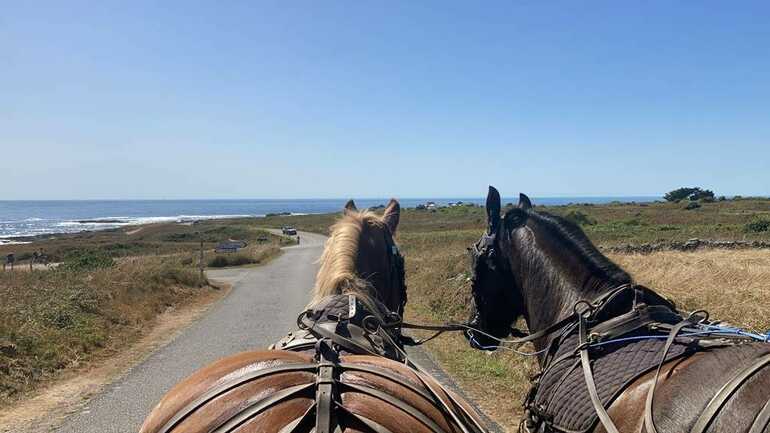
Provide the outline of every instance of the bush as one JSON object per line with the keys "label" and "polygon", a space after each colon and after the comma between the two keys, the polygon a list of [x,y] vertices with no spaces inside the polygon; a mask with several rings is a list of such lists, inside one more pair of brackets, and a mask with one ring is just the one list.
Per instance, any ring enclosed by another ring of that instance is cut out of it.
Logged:
{"label": "bush", "polygon": [[677,202],[681,200],[688,199],[692,201],[699,200],[707,200],[714,201],[715,195],[713,191],[701,189],[700,187],[683,187],[669,192],[664,195],[664,200],[671,202]]}
{"label": "bush", "polygon": [[565,218],[571,221],[576,224],[583,226],[584,225],[592,225],[596,224],[596,221],[592,219],[586,214],[580,211],[574,210],[570,210],[565,216]]}
{"label": "bush", "polygon": [[692,210],[700,208],[702,206],[696,201],[691,201],[686,205],[684,209],[687,210]]}
{"label": "bush", "polygon": [[178,284],[189,287],[204,287],[208,282],[205,278],[201,278],[200,271],[194,268],[176,266],[172,264],[167,264],[160,268],[154,276],[155,282],[164,283]]}
{"label": "bush", "polygon": [[699,188],[695,188],[697,189],[689,196],[689,199],[694,201],[697,200],[701,200],[705,202],[713,202],[715,199],[715,195],[713,191],[709,190],[703,190]]}
{"label": "bush", "polygon": [[257,263],[257,260],[249,256],[242,254],[229,255],[231,256],[218,255],[216,256],[208,262],[208,266],[211,267],[217,268],[233,266],[239,266],[248,264]]}
{"label": "bush", "polygon": [[758,219],[748,223],[744,227],[744,231],[751,233],[755,233],[764,232],[770,231],[770,220],[764,219]]}
{"label": "bush", "polygon": [[108,255],[103,252],[94,250],[76,250],[66,256],[60,267],[62,269],[72,271],[90,271],[98,269],[107,268],[114,266],[114,260]]}

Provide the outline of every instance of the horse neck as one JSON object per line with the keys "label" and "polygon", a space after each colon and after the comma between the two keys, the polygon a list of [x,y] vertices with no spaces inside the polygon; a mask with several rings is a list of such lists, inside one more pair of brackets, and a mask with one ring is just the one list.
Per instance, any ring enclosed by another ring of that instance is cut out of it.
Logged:
{"label": "horse neck", "polygon": [[387,239],[378,231],[382,228],[371,226],[364,218],[348,216],[347,219],[337,224],[323,254],[311,305],[316,303],[327,296],[341,294],[355,294],[369,307],[377,311],[381,310],[377,303],[385,305],[389,310],[397,311],[400,296],[393,287],[390,265],[391,258],[385,255],[392,253]]}
{"label": "horse neck", "polygon": [[[533,333],[543,330],[572,314],[575,304],[581,300],[592,300],[618,285],[609,279],[597,276],[586,266],[581,266],[579,261],[574,258],[559,258],[531,244],[524,249],[529,252],[527,259],[523,258],[519,269],[515,272],[519,277],[522,301],[525,307],[523,314],[529,330]],[[542,350],[551,340],[547,337],[534,342],[536,350]]]}

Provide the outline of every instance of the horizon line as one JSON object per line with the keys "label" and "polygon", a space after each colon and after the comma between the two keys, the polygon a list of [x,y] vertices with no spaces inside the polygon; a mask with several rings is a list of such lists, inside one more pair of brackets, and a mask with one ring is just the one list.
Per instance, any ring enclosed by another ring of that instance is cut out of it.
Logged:
{"label": "horizon line", "polygon": [[[300,201],[323,200],[346,200],[350,199],[359,200],[386,200],[393,198],[400,200],[435,199],[472,199],[485,200],[486,195],[480,195],[476,197],[470,196],[435,196],[425,195],[423,196],[408,196],[400,197],[396,196],[364,197],[347,196],[333,197],[267,197],[257,198],[251,197],[229,198],[112,198],[75,198],[53,199],[49,198],[39,199],[0,199],[0,202],[23,202],[46,201],[52,202],[57,201],[235,201],[239,200],[268,201],[272,200],[279,201]],[[626,195],[600,194],[576,195],[527,195],[534,199],[575,198],[662,198],[664,194],[630,194]],[[518,194],[509,196],[501,195],[501,198],[518,198]],[[737,195],[724,195],[727,197],[732,197]],[[756,195],[744,195],[747,197]]]}

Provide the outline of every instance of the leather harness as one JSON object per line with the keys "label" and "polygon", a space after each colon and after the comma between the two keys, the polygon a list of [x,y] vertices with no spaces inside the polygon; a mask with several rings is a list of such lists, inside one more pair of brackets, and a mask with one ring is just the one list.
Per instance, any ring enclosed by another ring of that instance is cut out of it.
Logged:
{"label": "leather harness", "polygon": [[[669,331],[656,371],[653,383],[648,392],[644,412],[646,433],[658,433],[653,417],[653,404],[654,394],[663,365],[669,360],[668,355],[681,332],[697,332],[703,330],[696,327],[701,323],[707,323],[708,314],[699,310],[684,318],[675,310],[667,305],[650,305],[638,301],[647,289],[638,285],[624,284],[600,296],[592,301],[579,301],[574,306],[572,314],[543,330],[530,334],[513,328],[513,333],[525,336],[505,341],[515,345],[531,342],[557,334],[557,338],[550,340],[539,376],[561,360],[550,357],[564,337],[577,329],[579,345],[574,349],[579,355],[586,387],[599,420],[608,433],[619,433],[599,397],[592,370],[589,349],[592,344],[621,337],[642,329],[654,332]],[[704,433],[730,397],[753,375],[770,364],[770,354],[766,354],[730,378],[710,401],[695,423],[689,433]],[[473,246],[472,252],[475,256],[477,267],[483,264],[492,267],[496,266],[495,260],[496,233],[492,231],[483,236],[481,240]],[[535,412],[532,406],[538,384],[534,384],[525,403],[527,418],[521,424],[529,432],[557,431],[545,420],[533,418]],[[611,317],[602,317],[605,310],[629,290],[633,292],[632,308],[626,313]],[[770,401],[760,411],[754,421],[749,433],[761,433],[770,423]],[[703,347],[734,344],[738,337],[731,337],[732,342],[723,340],[713,343],[696,338],[695,342]],[[566,354],[572,356],[574,352]]]}
{"label": "leather harness", "polygon": [[[300,330],[289,335],[269,348],[298,351],[314,351],[317,360],[316,402],[315,407],[315,433],[334,433],[340,428],[333,418],[337,409],[351,415],[335,397],[341,387],[351,388],[385,401],[411,415],[435,433],[447,433],[414,407],[397,398],[376,389],[352,383],[344,383],[339,380],[340,374],[346,370],[365,371],[385,378],[402,385],[431,401],[464,433],[484,433],[486,429],[448,393],[442,392],[425,377],[429,374],[418,365],[411,361],[404,350],[400,333],[400,320],[395,313],[388,314],[385,321],[376,317],[356,295],[334,295],[325,299],[312,309],[301,313],[297,320]],[[343,353],[382,356],[404,363],[414,369],[416,374],[424,388],[416,387],[398,376],[383,369],[364,365],[339,363],[339,356]],[[384,427],[358,415],[353,415],[377,433],[394,433]],[[383,305],[375,300],[376,308],[385,309]],[[280,433],[291,433],[299,430],[291,429]],[[296,426],[304,423],[298,419]]]}

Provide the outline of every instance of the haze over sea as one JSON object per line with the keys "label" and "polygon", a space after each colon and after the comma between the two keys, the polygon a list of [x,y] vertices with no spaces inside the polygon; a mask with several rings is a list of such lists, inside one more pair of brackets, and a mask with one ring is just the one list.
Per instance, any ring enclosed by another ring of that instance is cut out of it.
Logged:
{"label": "haze over sea", "polygon": [[[347,199],[236,199],[232,200],[82,200],[18,201],[0,201],[0,243],[22,242],[24,237],[47,234],[78,232],[157,222],[182,222],[202,219],[261,216],[271,213],[289,212],[295,214],[322,213],[335,212],[341,210]],[[658,197],[555,197],[533,198],[534,204],[547,205],[558,205],[572,203],[587,203],[600,204],[614,201],[631,202],[655,201]],[[483,198],[407,198],[399,200],[402,206],[408,208],[431,201],[439,205],[460,201],[466,203],[483,204]],[[373,207],[386,204],[388,199],[355,199],[359,208]],[[504,203],[516,202],[518,198],[504,198]]]}

